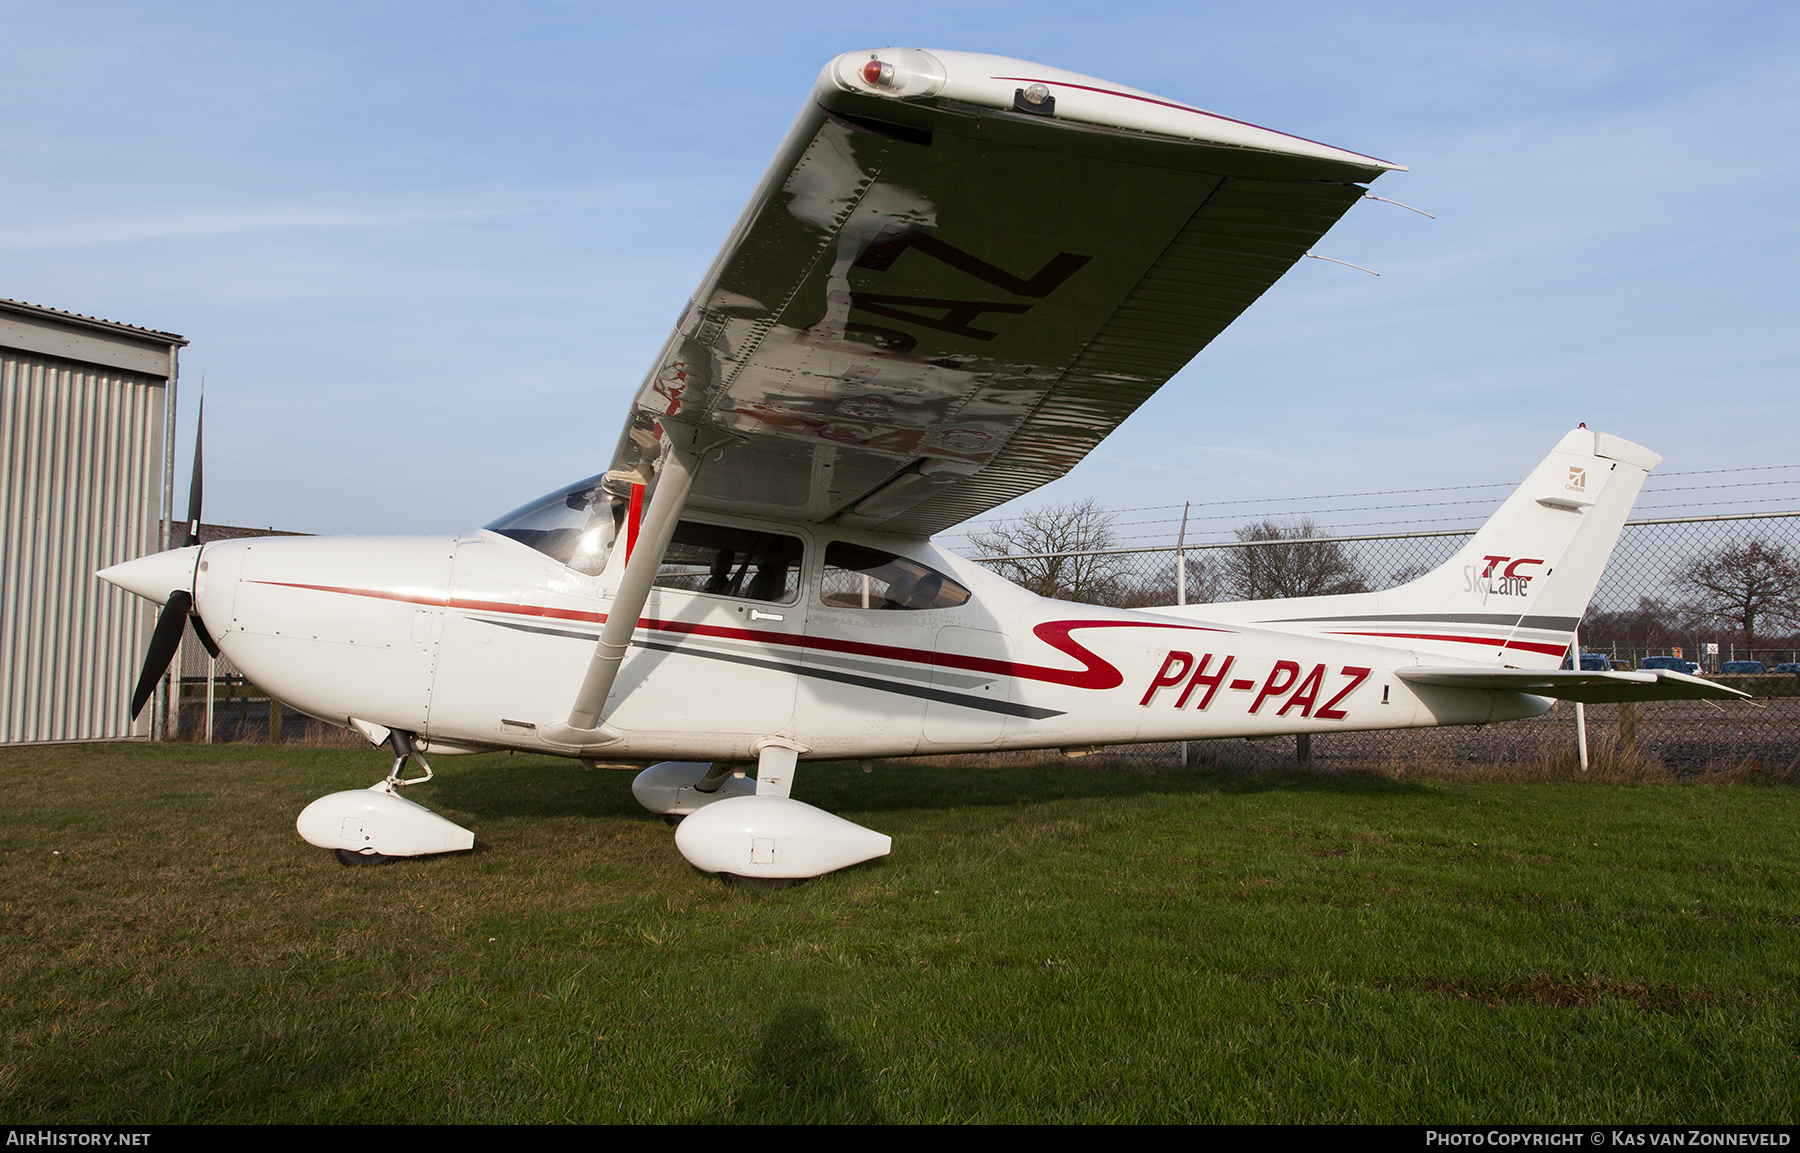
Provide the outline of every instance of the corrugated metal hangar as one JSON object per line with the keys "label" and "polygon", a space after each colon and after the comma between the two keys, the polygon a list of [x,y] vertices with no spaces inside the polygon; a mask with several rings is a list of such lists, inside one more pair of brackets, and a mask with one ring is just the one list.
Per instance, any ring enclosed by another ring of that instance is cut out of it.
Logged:
{"label": "corrugated metal hangar", "polygon": [[0,298],[0,745],[146,737],[165,707],[162,695],[135,725],[129,716],[130,695],[154,620],[155,606],[94,578],[95,570],[164,548],[174,480],[170,464],[179,349],[188,343],[177,335]]}

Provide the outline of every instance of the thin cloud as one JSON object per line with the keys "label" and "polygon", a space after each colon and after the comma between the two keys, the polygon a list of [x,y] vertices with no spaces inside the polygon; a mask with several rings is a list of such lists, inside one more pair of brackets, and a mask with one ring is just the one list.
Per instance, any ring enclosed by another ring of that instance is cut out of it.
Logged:
{"label": "thin cloud", "polygon": [[[1286,465],[1303,467],[1312,462],[1302,459],[1239,446],[1215,445],[1183,445],[1179,447],[1184,451],[1214,452],[1246,457],[1257,460]],[[1217,474],[1195,474],[1199,475],[1219,475]]]}
{"label": "thin cloud", "polygon": [[1227,474],[1179,468],[1172,466],[1152,464],[1140,461],[1114,457],[1106,454],[1095,452],[1089,458],[1105,461],[1109,463],[1147,470],[1216,479],[1221,479]]}
{"label": "thin cloud", "polygon": [[661,181],[637,186],[550,190],[498,190],[458,200],[431,202],[417,197],[366,204],[309,202],[200,206],[130,217],[64,219],[16,223],[0,229],[0,247],[14,249],[49,249],[281,230],[381,230],[434,224],[475,222],[540,213],[638,205],[650,200],[665,202],[680,189],[674,182]]}

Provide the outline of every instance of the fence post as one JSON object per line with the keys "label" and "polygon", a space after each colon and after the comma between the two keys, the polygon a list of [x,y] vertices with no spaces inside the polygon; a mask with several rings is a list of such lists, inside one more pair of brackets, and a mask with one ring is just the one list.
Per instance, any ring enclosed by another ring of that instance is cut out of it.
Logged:
{"label": "fence post", "polygon": [[1310,766],[1311,760],[1311,734],[1296,734],[1296,760],[1298,765],[1302,767]]}
{"label": "fence post", "polygon": [[283,705],[276,699],[271,697],[269,701],[269,728],[271,744],[282,744]]}
{"label": "fence post", "polygon": [[[1182,519],[1178,537],[1176,556],[1177,578],[1177,606],[1185,606],[1187,585],[1185,553],[1185,538],[1190,502],[1184,502]],[[1189,742],[1183,740],[1180,744],[1180,766],[1185,769],[1189,764]]]}
{"label": "fence post", "polygon": [[[1575,706],[1579,768],[1585,773],[1589,767],[1589,754],[1585,721],[1585,708],[1583,703],[1576,701]],[[1581,671],[1581,649],[1578,631],[1572,631],[1570,651],[1572,656],[1572,669],[1578,676]]]}
{"label": "fence post", "polygon": [[1618,733],[1619,756],[1628,761],[1635,761],[1637,751],[1636,736],[1636,702],[1626,701],[1619,704]]}

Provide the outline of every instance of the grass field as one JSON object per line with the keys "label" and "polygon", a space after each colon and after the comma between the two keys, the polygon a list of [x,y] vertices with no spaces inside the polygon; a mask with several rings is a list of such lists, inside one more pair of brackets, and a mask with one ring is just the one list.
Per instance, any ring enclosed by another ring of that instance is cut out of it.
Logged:
{"label": "grass field", "polygon": [[1795,877],[1800,789],[1789,783],[1600,784],[1390,773],[1129,772],[1077,762],[1046,767],[801,766],[795,795],[895,837],[891,858],[777,893],[729,888],[685,865],[665,824],[634,805],[627,773],[585,771],[569,762],[495,756],[438,760],[438,779],[408,794],[477,831],[476,853],[352,869],[296,838],[293,817],[317,795],[374,782],[387,767],[378,752],[243,746],[117,745],[5,750],[0,852],[0,1115],[10,1121],[927,1121],[1790,1122],[1800,1119],[1800,886]]}

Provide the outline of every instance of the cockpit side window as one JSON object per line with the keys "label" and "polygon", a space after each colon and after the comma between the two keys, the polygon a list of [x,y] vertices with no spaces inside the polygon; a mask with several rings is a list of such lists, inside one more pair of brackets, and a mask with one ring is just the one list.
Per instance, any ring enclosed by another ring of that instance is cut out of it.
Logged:
{"label": "cockpit side window", "polygon": [[827,546],[820,596],[822,603],[830,607],[882,610],[916,610],[958,607],[970,599],[970,591],[950,577],[916,561],[879,550],[836,540]]}
{"label": "cockpit side window", "polygon": [[798,538],[746,528],[681,521],[677,527],[653,585],[657,587],[777,603],[792,603],[798,597],[804,547]]}
{"label": "cockpit side window", "polygon": [[582,480],[521,507],[488,524],[485,528],[531,547],[576,570],[590,575],[600,573],[615,540],[623,513],[623,502],[604,490],[605,473]]}

